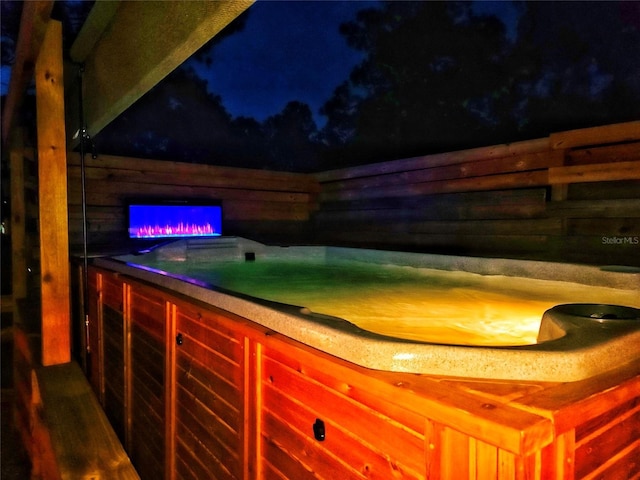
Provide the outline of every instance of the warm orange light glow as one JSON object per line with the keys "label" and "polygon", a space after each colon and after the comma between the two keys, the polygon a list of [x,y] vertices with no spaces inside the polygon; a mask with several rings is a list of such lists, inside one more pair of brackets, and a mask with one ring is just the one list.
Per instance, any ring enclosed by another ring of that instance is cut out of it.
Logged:
{"label": "warm orange light glow", "polygon": [[478,281],[476,285],[450,288],[441,288],[416,284],[367,293],[354,287],[346,292],[336,288],[328,296],[326,290],[318,295],[298,298],[290,292],[284,292],[275,300],[298,305],[304,305],[312,311],[345,319],[368,331],[403,339],[445,344],[485,346],[507,346],[535,344],[543,312],[556,305],[566,303],[606,303],[632,306],[638,303],[637,292],[581,285],[572,283],[497,276],[487,277],[460,272],[443,272],[439,275],[448,277],[462,275],[466,277],[473,275]]}
{"label": "warm orange light glow", "polygon": [[355,262],[329,265],[319,262],[287,262],[262,260],[255,262],[223,262],[214,269],[210,266],[190,263],[165,267],[169,272],[182,267],[185,274],[233,291],[272,301],[303,307],[317,313],[341,318],[371,332],[409,340],[456,345],[507,346],[535,344],[541,320],[545,311],[559,304],[572,303],[600,303],[640,307],[637,291],[590,286],[575,283],[496,275],[482,275],[466,272],[387,265],[373,265]]}

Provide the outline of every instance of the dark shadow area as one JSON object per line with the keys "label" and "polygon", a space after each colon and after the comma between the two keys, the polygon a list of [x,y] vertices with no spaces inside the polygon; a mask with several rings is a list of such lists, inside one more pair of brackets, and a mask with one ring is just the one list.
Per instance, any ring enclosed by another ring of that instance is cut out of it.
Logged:
{"label": "dark shadow area", "polygon": [[0,437],[1,441],[0,458],[0,477],[4,480],[25,480],[30,478],[30,461],[14,424],[14,400],[15,396],[13,378],[13,333],[12,314],[3,312],[1,317],[2,329],[1,337],[2,341],[0,350],[1,354],[1,391],[0,395],[1,405],[1,424]]}

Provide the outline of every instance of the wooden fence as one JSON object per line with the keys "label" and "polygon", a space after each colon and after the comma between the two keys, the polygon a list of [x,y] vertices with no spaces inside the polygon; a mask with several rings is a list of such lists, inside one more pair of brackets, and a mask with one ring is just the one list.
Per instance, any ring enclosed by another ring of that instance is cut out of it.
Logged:
{"label": "wooden fence", "polygon": [[605,264],[640,265],[640,121],[564,132],[541,139],[374,164],[319,173],[316,177],[321,185],[320,205],[315,218],[316,240],[323,243],[378,248],[404,249],[467,255],[496,256]]}
{"label": "wooden fence", "polygon": [[[101,155],[94,159],[87,155],[85,159],[86,177],[87,229],[89,247],[100,249],[110,245],[117,246],[125,243],[127,232],[125,207],[127,199],[138,197],[165,199],[186,199],[201,198],[221,200],[224,208],[224,219],[223,230],[225,234],[245,236],[266,242],[278,242],[284,239],[289,242],[303,242],[309,237],[310,213],[316,206],[318,184],[311,176],[300,174],[141,159]],[[72,249],[82,245],[82,187],[79,154],[70,154],[68,160],[69,236]]]}
{"label": "wooden fence", "polygon": [[[129,158],[100,155],[96,160],[86,156],[88,238],[91,248],[122,243],[126,235],[126,198],[140,196],[164,198],[206,198],[223,200],[225,234],[243,236],[268,243],[308,243],[423,251],[454,254],[640,266],[640,121],[552,134],[546,138],[334,170],[311,175]],[[82,216],[79,154],[71,154],[68,160],[69,236],[72,249],[82,244]]]}

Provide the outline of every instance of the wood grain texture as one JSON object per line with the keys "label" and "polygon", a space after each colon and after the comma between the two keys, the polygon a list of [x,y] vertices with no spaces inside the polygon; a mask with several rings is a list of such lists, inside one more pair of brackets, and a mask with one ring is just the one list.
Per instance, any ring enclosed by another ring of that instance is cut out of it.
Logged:
{"label": "wood grain texture", "polygon": [[[90,244],[123,244],[127,237],[126,202],[135,198],[184,198],[213,199],[222,201],[224,212],[224,229],[227,234],[238,235],[245,231],[255,231],[255,235],[270,232],[295,238],[304,235],[308,228],[312,213],[316,210],[319,185],[311,175],[206,165],[105,156],[92,160],[88,154],[86,158],[87,196],[87,231]],[[83,228],[79,156],[72,153],[69,157],[69,224],[71,245],[81,245]]]}
{"label": "wood grain texture", "polygon": [[640,121],[632,121],[626,123],[602,126],[573,130],[551,134],[550,137],[550,145],[552,149],[563,149],[575,147],[588,146],[636,141],[640,140]]}
{"label": "wood grain texture", "polygon": [[595,164],[567,166],[563,167],[553,167],[549,168],[549,184],[597,182],[620,180],[640,180],[640,161],[623,161],[622,162]]}
{"label": "wood grain texture", "polygon": [[93,478],[98,479],[135,479],[139,478],[122,446],[79,367],[74,362],[38,369],[35,374],[37,389],[35,401],[36,410],[39,414],[35,429],[40,442],[41,447],[46,447],[48,442],[51,450],[40,452],[44,457],[41,474],[43,479]]}
{"label": "wood grain texture", "polygon": [[[131,363],[133,372],[132,459],[142,475],[158,478],[164,471],[168,480],[208,478],[253,480],[264,479],[300,480],[322,478],[403,478],[563,480],[577,478],[637,477],[640,360],[591,379],[569,383],[497,381],[384,372],[362,368],[310,348],[242,318],[127,278],[124,282],[133,293],[127,300],[134,325]],[[161,384],[167,364],[162,353],[175,338],[161,338],[157,331],[182,333],[183,344],[172,347],[175,352],[175,376],[172,382]],[[317,419],[323,420],[327,432],[324,442],[314,439],[313,426]],[[138,446],[140,429],[145,430],[145,448]],[[174,411],[175,418],[163,418],[161,413]],[[165,432],[173,432],[174,440],[168,443]],[[164,444],[166,457],[156,456]],[[167,473],[166,465],[176,466]]]}
{"label": "wood grain texture", "polygon": [[166,453],[165,444],[165,361],[166,349],[165,326],[166,317],[165,300],[161,294],[147,287],[136,285],[131,287],[128,310],[130,317],[131,352],[129,365],[131,380],[129,413],[131,417],[129,437],[130,448],[129,453],[134,466],[148,478],[164,478]]}
{"label": "wood grain texture", "polygon": [[35,69],[38,143],[39,211],[41,290],[42,314],[42,359],[45,366],[69,362],[71,357],[70,320],[70,292],[67,204],[67,179],[64,113],[64,99],[62,53],[62,26],[60,22],[51,20],[48,24],[42,48],[37,60]]}
{"label": "wood grain texture", "polygon": [[11,129],[15,123],[13,118],[17,116],[24,94],[33,77],[35,65],[44,40],[54,1],[31,1],[25,3],[21,15],[20,26],[15,53],[15,60],[12,66],[8,92],[2,114],[2,137],[3,143],[9,140]]}
{"label": "wood grain texture", "polygon": [[550,143],[537,140],[510,146],[462,151],[325,172],[316,175],[322,187],[313,221],[318,243],[353,247],[415,250],[445,254],[490,256],[584,263],[640,265],[640,258],[634,250],[627,248],[613,248],[601,239],[605,236],[635,238],[640,196],[640,144],[634,136],[639,123],[632,122],[556,134],[549,137],[563,143],[564,148],[550,148]]}
{"label": "wood grain texture", "polygon": [[[108,124],[195,52],[252,4],[252,0],[238,0],[231,2],[198,2],[166,1],[120,2],[114,13],[109,11],[106,20],[108,26],[95,34],[99,38],[89,53],[83,52],[85,67],[84,79],[85,117],[89,134],[93,137]],[[70,135],[79,128],[76,121],[71,124]],[[78,41],[88,42],[83,34]],[[70,92],[71,96],[77,96],[77,92]],[[80,47],[72,47],[75,53]]]}

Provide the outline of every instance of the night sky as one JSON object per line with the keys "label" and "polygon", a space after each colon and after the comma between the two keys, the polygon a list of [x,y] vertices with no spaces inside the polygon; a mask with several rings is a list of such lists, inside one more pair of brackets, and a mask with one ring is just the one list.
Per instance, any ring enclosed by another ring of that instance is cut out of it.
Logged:
{"label": "night sky", "polygon": [[[298,100],[310,105],[317,126],[321,128],[326,120],[317,112],[329,98],[336,87],[348,77],[353,67],[363,60],[364,54],[348,46],[344,37],[339,32],[339,24],[355,19],[358,10],[380,7],[379,1],[321,1],[259,0],[248,9],[248,19],[244,29],[226,38],[212,48],[213,62],[207,65],[194,56],[184,64],[193,67],[207,81],[210,92],[221,96],[225,107],[232,116],[248,116],[261,121],[281,111],[288,101]],[[505,22],[509,38],[516,34],[518,8],[510,1],[475,1],[473,10],[480,14],[497,15]]]}
{"label": "night sky", "polygon": [[[332,93],[336,86],[347,78],[352,68],[363,59],[364,55],[348,47],[338,30],[339,24],[354,18],[357,11],[369,7],[375,7],[378,2],[360,1],[341,2],[337,1],[314,2],[310,1],[262,1],[257,2],[249,8],[247,24],[243,30],[226,38],[213,48],[213,63],[208,66],[194,58],[187,61],[186,65],[193,66],[208,83],[210,93],[220,94],[227,110],[234,116],[249,116],[263,122],[268,116],[279,113],[290,100],[297,100],[307,103],[315,114]],[[320,116],[314,116],[319,127],[323,121]]]}

